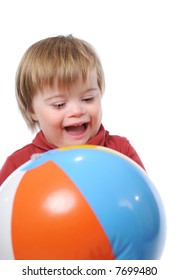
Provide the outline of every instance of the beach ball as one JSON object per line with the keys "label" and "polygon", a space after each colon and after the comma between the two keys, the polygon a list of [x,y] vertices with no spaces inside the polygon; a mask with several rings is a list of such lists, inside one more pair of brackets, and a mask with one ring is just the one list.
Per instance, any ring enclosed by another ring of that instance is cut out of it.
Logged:
{"label": "beach ball", "polygon": [[2,185],[0,189],[0,259],[37,260],[118,260],[131,260],[160,259],[164,247],[166,229],[165,212],[161,198],[156,188],[151,181],[145,171],[134,162],[125,156],[110,149],[96,146],[84,145],[52,150],[42,154],[38,157],[27,162],[10,175]]}

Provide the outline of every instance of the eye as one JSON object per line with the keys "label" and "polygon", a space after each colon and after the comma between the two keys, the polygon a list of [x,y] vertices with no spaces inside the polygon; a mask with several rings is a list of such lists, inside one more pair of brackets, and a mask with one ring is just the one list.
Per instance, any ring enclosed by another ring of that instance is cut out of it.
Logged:
{"label": "eye", "polygon": [[94,101],[94,97],[85,97],[87,98],[83,98],[82,101],[89,103]]}
{"label": "eye", "polygon": [[65,105],[67,103],[57,103],[53,104],[53,106],[54,107],[58,109],[62,109]]}

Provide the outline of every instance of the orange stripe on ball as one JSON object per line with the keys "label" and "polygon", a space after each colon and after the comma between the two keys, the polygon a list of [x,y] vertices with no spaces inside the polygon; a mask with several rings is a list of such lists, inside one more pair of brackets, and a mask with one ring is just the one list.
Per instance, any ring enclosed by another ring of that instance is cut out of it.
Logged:
{"label": "orange stripe on ball", "polygon": [[15,196],[12,217],[12,240],[15,259],[114,259],[114,257],[111,246],[107,237],[97,218],[87,202],[71,179],[52,161],[49,161],[33,169],[27,171],[24,175],[20,183]]}

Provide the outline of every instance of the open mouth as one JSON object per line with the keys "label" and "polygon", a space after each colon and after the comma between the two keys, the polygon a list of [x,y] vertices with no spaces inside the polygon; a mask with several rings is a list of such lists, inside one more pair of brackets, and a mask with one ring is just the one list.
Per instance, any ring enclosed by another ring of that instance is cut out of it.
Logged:
{"label": "open mouth", "polygon": [[84,133],[86,130],[88,126],[88,123],[84,123],[79,125],[66,126],[65,129],[67,133],[73,136],[78,136]]}

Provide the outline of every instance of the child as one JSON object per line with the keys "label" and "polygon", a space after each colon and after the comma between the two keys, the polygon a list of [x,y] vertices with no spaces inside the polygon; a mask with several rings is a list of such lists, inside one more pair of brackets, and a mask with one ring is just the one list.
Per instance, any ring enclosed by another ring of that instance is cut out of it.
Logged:
{"label": "child", "polygon": [[132,159],[143,168],[144,167],[138,155],[127,139],[123,137],[111,135],[104,128],[101,122],[102,118],[101,99],[104,93],[105,83],[104,74],[100,60],[92,46],[83,40],[70,36],[63,36],[51,37],[40,41],[32,45],[24,54],[18,68],[16,78],[16,92],[17,102],[23,117],[28,127],[33,131],[37,128],[40,129],[35,138],[31,143],[16,151],[7,158],[0,172],[0,185],[16,169],[31,158],[32,154],[43,153],[49,150],[70,145],[86,144],[90,144],[102,146],[110,148],[120,152]]}

